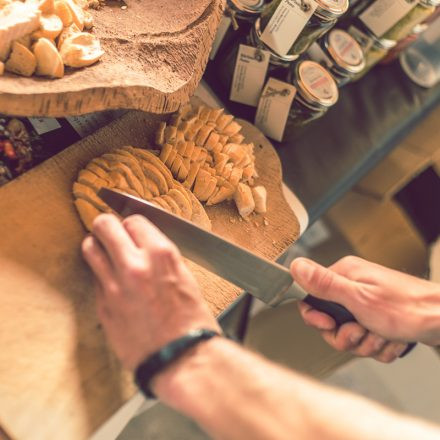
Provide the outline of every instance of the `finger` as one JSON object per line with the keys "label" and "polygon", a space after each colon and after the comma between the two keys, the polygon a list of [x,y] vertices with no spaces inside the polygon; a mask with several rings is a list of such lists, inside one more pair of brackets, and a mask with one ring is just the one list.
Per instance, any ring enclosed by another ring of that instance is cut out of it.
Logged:
{"label": "finger", "polygon": [[176,250],[177,250],[172,242],[153,224],[144,217],[140,215],[132,215],[122,221],[123,226],[135,244],[140,248],[148,249],[154,247],[165,246],[169,246]]}
{"label": "finger", "polygon": [[369,268],[372,263],[357,256],[349,255],[340,259],[331,265],[329,269],[343,276],[351,279],[351,276],[356,269],[360,267],[365,268]]}
{"label": "finger", "polygon": [[364,339],[361,342],[358,347],[351,351],[358,356],[363,357],[374,357],[380,353],[384,348],[387,343],[387,341],[382,337],[373,333],[368,333]]}
{"label": "finger", "polygon": [[324,313],[318,311],[302,301],[298,303],[298,307],[301,315],[305,323],[310,326],[317,328],[319,330],[331,330],[335,329],[336,325],[335,321],[328,315]]}
{"label": "finger", "polygon": [[83,240],[82,247],[82,252],[85,259],[91,268],[93,272],[101,286],[105,286],[107,282],[114,280],[113,269],[112,265],[108,257],[103,249],[97,240],[92,236],[88,236]]}
{"label": "finger", "polygon": [[373,358],[380,362],[387,363],[392,362],[398,358],[403,352],[406,348],[408,344],[396,342],[388,342],[384,347],[380,353]]}
{"label": "finger", "polygon": [[356,349],[367,334],[367,330],[358,324],[351,322],[343,325],[336,330],[330,331],[325,331],[321,332],[322,335],[325,341],[335,349],[339,351],[347,351]]}
{"label": "finger", "polygon": [[356,292],[356,284],[348,279],[306,258],[296,258],[291,265],[291,272],[294,279],[303,289],[319,298],[337,302],[348,307],[352,303]]}
{"label": "finger", "polygon": [[117,268],[124,266],[125,262],[130,260],[130,256],[136,251],[136,247],[131,238],[116,216],[112,214],[101,214],[93,221],[93,234],[99,241],[107,253],[114,267]]}

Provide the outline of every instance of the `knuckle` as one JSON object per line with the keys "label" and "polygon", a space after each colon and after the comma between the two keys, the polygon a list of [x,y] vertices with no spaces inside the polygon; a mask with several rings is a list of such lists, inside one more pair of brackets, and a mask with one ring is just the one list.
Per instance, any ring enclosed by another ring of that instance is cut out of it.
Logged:
{"label": "knuckle", "polygon": [[123,225],[129,228],[137,226],[137,225],[145,223],[145,218],[138,214],[136,214],[128,217],[123,220]]}
{"label": "knuckle", "polygon": [[387,351],[389,352],[384,352],[375,356],[374,355],[374,359],[382,363],[388,364],[392,362],[396,359],[396,355],[392,352],[391,352]]}
{"label": "knuckle", "polygon": [[83,241],[81,245],[81,249],[84,255],[90,255],[92,251],[93,244],[93,240],[92,237],[88,236]]}
{"label": "knuckle", "polygon": [[151,270],[149,266],[146,262],[134,262],[127,266],[125,271],[127,276],[130,278],[138,280],[146,280],[150,279],[151,275]]}
{"label": "knuckle", "polygon": [[120,290],[119,286],[116,282],[112,281],[111,281],[107,283],[105,287],[105,290],[109,296],[118,296],[120,292]]}
{"label": "knuckle", "polygon": [[100,214],[94,219],[92,227],[94,231],[100,231],[104,229],[109,225],[110,225],[113,220],[114,214],[103,213],[101,214]]}
{"label": "knuckle", "polygon": [[155,257],[163,260],[174,261],[177,255],[176,254],[176,250],[174,246],[170,243],[164,243],[155,247],[153,251],[153,254]]}

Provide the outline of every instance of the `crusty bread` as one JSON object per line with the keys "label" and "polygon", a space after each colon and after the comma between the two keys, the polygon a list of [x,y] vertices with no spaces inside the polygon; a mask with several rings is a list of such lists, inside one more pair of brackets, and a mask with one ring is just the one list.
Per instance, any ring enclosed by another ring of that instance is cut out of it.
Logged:
{"label": "crusty bread", "polygon": [[[161,150],[159,158],[175,179],[183,183],[184,187],[192,191],[197,199],[209,205],[215,205],[231,198],[237,190],[240,183],[253,187],[256,176],[254,145],[243,143],[245,139],[241,132],[241,127],[232,115],[225,114],[223,109],[213,109],[203,105],[196,107],[189,104],[171,116],[169,124],[161,123],[156,134],[156,141]],[[265,202],[259,197],[258,212],[265,212]],[[240,195],[237,199],[243,201]],[[261,196],[259,191],[257,197]]]}
{"label": "crusty bread", "polygon": [[171,173],[156,155],[147,150],[133,147],[123,147],[93,159],[85,168],[79,172],[77,181],[73,186],[73,194],[75,198],[75,205],[82,220],[87,230],[91,230],[94,218],[101,212],[112,212],[111,208],[100,199],[97,194],[100,188],[105,187],[119,189],[131,195],[149,200],[161,208],[194,222],[204,228],[210,230],[211,223],[203,207],[194,195],[181,184],[173,178]]}

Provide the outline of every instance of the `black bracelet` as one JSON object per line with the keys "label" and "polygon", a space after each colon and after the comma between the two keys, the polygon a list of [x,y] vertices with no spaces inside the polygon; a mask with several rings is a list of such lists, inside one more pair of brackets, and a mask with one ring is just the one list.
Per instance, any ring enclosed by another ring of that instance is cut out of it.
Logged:
{"label": "black bracelet", "polygon": [[184,336],[172,341],[156,352],[151,355],[136,368],[135,375],[135,382],[144,395],[149,398],[156,398],[156,397],[151,390],[150,385],[152,378],[171,363],[176,360],[186,352],[186,351],[202,341],[210,339],[215,336],[221,335],[216,331],[204,329],[190,331]]}

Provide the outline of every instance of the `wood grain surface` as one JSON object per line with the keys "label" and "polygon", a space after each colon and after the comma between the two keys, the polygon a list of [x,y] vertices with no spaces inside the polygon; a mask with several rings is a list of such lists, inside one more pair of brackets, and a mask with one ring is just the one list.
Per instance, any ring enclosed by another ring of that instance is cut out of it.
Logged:
{"label": "wood grain surface", "polygon": [[[90,159],[114,148],[129,144],[141,147],[147,146],[161,117],[133,111],[76,144],[0,189],[0,265],[0,425],[16,440],[78,440],[85,439],[136,392],[130,375],[123,371],[107,346],[95,313],[92,277],[80,254],[80,244],[86,233],[74,208],[71,188],[78,172]],[[221,205],[209,208],[214,231],[259,254],[273,260],[298,237],[299,223],[283,198],[281,190],[281,167],[277,154],[269,142],[256,128],[242,121],[247,141],[255,141],[259,182],[268,188],[268,226],[263,225],[263,216],[254,216],[250,222],[240,221],[234,205]],[[213,313],[217,315],[235,300],[240,293],[239,289],[189,262]]]}
{"label": "wood grain surface", "polygon": [[224,0],[125,0],[127,10],[121,10],[121,1],[109,0],[106,6],[98,10],[91,10],[95,20],[94,34],[99,37],[106,55],[97,63],[84,69],[66,69],[66,75],[60,79],[48,79],[41,77],[26,78],[7,73],[0,77],[0,113],[11,115],[57,117],[82,114],[116,108],[138,109],[155,113],[165,113],[174,111],[192,95],[202,76],[224,5]]}

